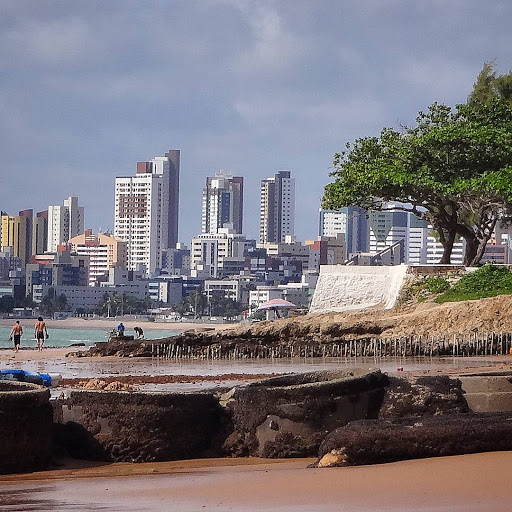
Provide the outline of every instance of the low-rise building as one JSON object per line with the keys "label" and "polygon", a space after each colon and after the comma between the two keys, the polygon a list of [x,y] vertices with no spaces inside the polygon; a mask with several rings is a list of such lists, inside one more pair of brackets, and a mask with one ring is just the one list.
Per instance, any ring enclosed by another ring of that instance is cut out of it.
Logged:
{"label": "low-rise building", "polygon": [[71,251],[79,255],[83,255],[89,257],[89,263],[88,282],[89,286],[96,286],[99,282],[107,277],[109,269],[113,267],[127,268],[127,243],[119,238],[107,233],[98,233],[96,236],[90,229],[68,241]]}

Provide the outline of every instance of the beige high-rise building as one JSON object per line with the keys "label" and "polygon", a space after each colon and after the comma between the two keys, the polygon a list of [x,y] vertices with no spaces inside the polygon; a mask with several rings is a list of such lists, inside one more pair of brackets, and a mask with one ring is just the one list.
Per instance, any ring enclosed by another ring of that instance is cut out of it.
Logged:
{"label": "beige high-rise building", "polygon": [[13,247],[13,257],[19,257],[23,266],[30,262],[32,251],[32,217],[33,211],[29,208],[28,210],[19,211],[19,215],[13,216],[3,212],[1,214],[1,250],[8,247]]}
{"label": "beige high-rise building", "polygon": [[260,194],[260,243],[279,242],[284,242],[287,236],[294,234],[295,200],[295,179],[291,177],[291,171],[278,171],[274,176],[261,181]]}
{"label": "beige high-rise building", "polygon": [[48,243],[48,211],[43,211],[37,213],[33,219],[32,228],[32,255],[38,255],[43,254],[47,251]]}
{"label": "beige high-rise building", "polygon": [[88,281],[90,286],[95,286],[101,278],[107,278],[109,273],[109,269],[115,267],[122,268],[126,268],[127,264],[127,259],[126,242],[110,234],[100,233],[96,235],[89,229],[82,234],[72,238],[69,242],[71,251],[76,253],[80,256],[88,256],[89,260],[89,274]]}

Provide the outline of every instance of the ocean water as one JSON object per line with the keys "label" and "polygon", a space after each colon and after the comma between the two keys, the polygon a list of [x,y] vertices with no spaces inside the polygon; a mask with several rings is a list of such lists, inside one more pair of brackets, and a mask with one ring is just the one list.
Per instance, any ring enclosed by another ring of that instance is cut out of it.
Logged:
{"label": "ocean water", "polygon": [[[103,329],[74,329],[52,328],[49,325],[48,329],[49,337],[45,342],[45,347],[67,347],[73,344],[80,343],[84,343],[87,347],[92,345],[96,342],[106,341],[108,337],[108,332]],[[21,340],[21,348],[36,348],[36,342],[34,335],[32,321],[22,323],[24,330]],[[156,339],[171,336],[177,333],[167,330],[146,330],[144,333],[145,339]],[[0,348],[13,348],[13,341],[9,340],[10,327],[0,327]],[[126,334],[133,335],[134,333],[127,331]]]}

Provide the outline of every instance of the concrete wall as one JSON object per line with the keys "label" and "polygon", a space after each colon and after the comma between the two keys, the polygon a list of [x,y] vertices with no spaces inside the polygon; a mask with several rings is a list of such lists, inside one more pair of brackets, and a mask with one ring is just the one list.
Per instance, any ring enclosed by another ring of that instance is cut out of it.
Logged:
{"label": "concrete wall", "polygon": [[41,470],[47,468],[51,460],[52,454],[52,408],[49,402],[50,395],[49,390],[37,385],[26,383],[4,381],[0,380],[0,473],[5,474]]}
{"label": "concrete wall", "polygon": [[292,457],[314,455],[326,433],[355,419],[377,418],[384,396],[387,377],[380,372],[355,368],[350,370],[315,372],[282,376],[268,379],[236,388],[228,404],[233,414],[234,431],[225,442],[224,448],[227,453],[237,456],[250,455],[268,457]]}
{"label": "concrete wall", "polygon": [[408,269],[407,265],[389,266],[377,266],[373,267],[365,266],[324,265],[320,267],[320,273],[310,309],[311,313],[339,312],[366,308],[381,305],[387,309],[392,308],[395,304]]}
{"label": "concrete wall", "polygon": [[200,457],[213,448],[216,438],[222,430],[223,412],[215,396],[205,393],[178,394],[166,393],[144,393],[92,391],[77,391],[70,394],[69,398],[58,399],[54,405],[54,418],[56,422],[56,442],[73,457],[96,460],[141,462],[174,460]]}
{"label": "concrete wall", "polygon": [[504,412],[512,412],[512,373],[508,372],[484,374],[467,374],[459,377],[464,395],[470,409],[474,412],[481,413]]}

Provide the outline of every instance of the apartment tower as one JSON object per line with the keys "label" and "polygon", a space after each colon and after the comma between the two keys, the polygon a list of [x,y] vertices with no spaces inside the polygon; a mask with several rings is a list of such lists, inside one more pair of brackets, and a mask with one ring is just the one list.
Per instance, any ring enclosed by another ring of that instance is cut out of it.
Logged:
{"label": "apartment tower", "polygon": [[295,185],[295,179],[291,177],[291,171],[282,170],[277,172],[274,176],[261,181],[260,194],[260,243],[278,242],[284,242],[287,235],[293,236],[294,232]]}
{"label": "apartment tower", "polygon": [[48,252],[57,252],[57,248],[63,243],[67,243],[69,239],[76,236],[84,231],[84,207],[78,205],[78,197],[71,197],[63,201],[63,206],[49,206],[48,211]]}
{"label": "apartment tower", "polygon": [[162,157],[158,156],[147,162],[138,162],[135,176],[125,177],[117,177],[115,183],[115,206],[114,235],[127,242],[127,265],[129,270],[136,270],[144,268],[147,273],[151,273],[156,269],[162,267],[162,251],[176,246],[178,235],[179,179],[180,150],[171,150]]}
{"label": "apartment tower", "polygon": [[32,220],[33,210],[29,209],[21,211],[16,216],[12,216],[4,212],[1,213],[1,245],[0,249],[3,250],[8,247],[13,247],[12,255],[20,259],[23,266],[30,262],[32,251]]}
{"label": "apartment tower", "polygon": [[209,233],[213,234],[218,233],[220,228],[228,228],[237,234],[242,234],[243,212],[243,177],[235,177],[218,171],[214,177],[207,177],[206,182],[206,186],[203,190],[202,205],[202,233]]}

